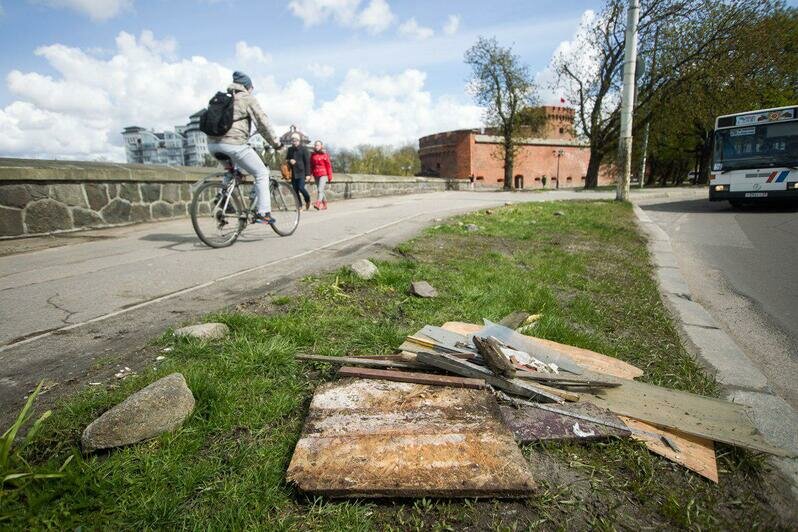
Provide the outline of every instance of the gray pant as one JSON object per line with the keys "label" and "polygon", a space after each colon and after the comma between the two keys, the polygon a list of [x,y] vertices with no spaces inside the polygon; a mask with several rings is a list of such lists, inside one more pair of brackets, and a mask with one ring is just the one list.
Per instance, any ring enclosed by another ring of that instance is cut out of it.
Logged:
{"label": "gray pant", "polygon": [[325,201],[326,199],[325,191],[328,181],[328,176],[321,176],[319,177],[314,177],[317,188],[317,201]]}
{"label": "gray pant", "polygon": [[208,148],[211,154],[217,153],[221,153],[228,156],[240,169],[254,177],[257,197],[257,212],[260,214],[270,213],[271,209],[269,189],[269,182],[270,174],[269,170],[252,147],[247,144],[236,145],[234,144],[209,143]]}

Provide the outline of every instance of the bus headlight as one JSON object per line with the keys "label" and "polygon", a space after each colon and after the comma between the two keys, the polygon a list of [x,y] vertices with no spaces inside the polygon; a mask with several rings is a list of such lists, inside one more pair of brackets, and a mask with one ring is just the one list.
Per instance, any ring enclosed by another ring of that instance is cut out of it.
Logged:
{"label": "bus headlight", "polygon": [[715,185],[714,187],[714,191],[717,192],[722,192],[726,190],[726,186],[724,185]]}
{"label": "bus headlight", "polygon": [[787,190],[798,190],[798,182],[788,182],[787,185]]}

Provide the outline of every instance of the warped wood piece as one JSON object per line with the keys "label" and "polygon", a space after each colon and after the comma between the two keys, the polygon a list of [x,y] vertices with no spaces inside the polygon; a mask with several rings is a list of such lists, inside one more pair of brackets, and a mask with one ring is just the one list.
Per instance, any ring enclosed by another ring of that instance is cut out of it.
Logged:
{"label": "warped wood piece", "polygon": [[489,369],[451,355],[436,353],[418,352],[417,361],[461,376],[484,379],[491,386],[522,397],[537,398],[562,404],[563,400],[559,395],[544,389],[540,386],[518,379],[510,379],[494,375]]}
{"label": "warped wood piece", "polygon": [[582,387],[617,387],[623,384],[619,382],[598,379],[586,378],[579,376],[575,376],[559,374],[550,374],[537,371],[526,370],[523,365],[516,365],[516,377],[523,379],[547,383],[553,386]]}
{"label": "warped wood piece", "polygon": [[606,439],[612,437],[629,437],[632,432],[615,427],[624,425],[614,414],[589,403],[577,403],[575,404],[559,405],[559,409],[568,411],[576,416],[583,416],[607,421],[603,424],[527,406],[516,407],[504,406],[500,407],[502,418],[513,433],[518,442],[524,444],[542,440],[563,440],[567,439],[582,440]]}
{"label": "warped wood piece", "polygon": [[622,386],[597,390],[582,394],[582,399],[620,415],[627,416],[668,429],[674,429],[698,437],[780,456],[796,456],[796,451],[784,449],[769,443],[757,430],[752,423],[753,415],[749,407],[740,404],[657,386],[632,380],[619,380]]}
{"label": "warped wood piece", "polygon": [[441,386],[449,386],[476,389],[481,389],[486,387],[486,382],[482,379],[438,375],[426,373],[351,367],[345,366],[339,369],[338,374],[341,377],[352,377],[372,379],[378,379],[401,382]]}
{"label": "warped wood piece", "polygon": [[638,431],[659,434],[668,438],[674,442],[680,450],[676,451],[664,443],[661,439],[642,432],[633,432],[631,437],[644,443],[649,450],[691,470],[715,483],[719,482],[716,458],[713,441],[703,438],[686,434],[675,430],[668,430],[628,417],[620,416],[621,420],[629,427]]}
{"label": "warped wood piece", "polygon": [[482,356],[485,363],[495,374],[510,377],[515,377],[516,369],[512,362],[502,353],[501,349],[502,345],[494,338],[484,338],[475,336],[473,340],[478,352]]}
{"label": "warped wood piece", "polygon": [[347,379],[321,385],[316,390],[299,440],[295,448],[286,476],[303,493],[336,497],[528,497],[537,489],[526,460],[500,417],[496,401],[489,391],[415,384],[380,380]]}
{"label": "warped wood piece", "polygon": [[530,314],[526,312],[521,311],[517,311],[508,315],[501,319],[498,323],[506,327],[514,330],[517,329],[529,318]]}
{"label": "warped wood piece", "polygon": [[[540,342],[567,355],[575,362],[586,369],[599,373],[626,379],[633,379],[642,375],[643,371],[637,367],[615,358],[592,351],[535,337],[530,337]],[[480,325],[458,322],[445,322],[442,328],[464,335],[471,335],[482,329]]]}
{"label": "warped wood piece", "polygon": [[315,361],[341,365],[351,365],[378,368],[387,368],[416,369],[420,365],[413,363],[409,363],[405,361],[384,360],[356,357],[341,357],[317,355],[297,354],[294,358],[301,360]]}

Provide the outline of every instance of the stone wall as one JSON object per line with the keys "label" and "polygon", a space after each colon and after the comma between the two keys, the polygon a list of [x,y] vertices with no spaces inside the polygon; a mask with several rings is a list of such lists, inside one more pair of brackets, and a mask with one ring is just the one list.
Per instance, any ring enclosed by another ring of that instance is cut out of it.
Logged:
{"label": "stone wall", "polygon": [[[16,237],[121,225],[187,216],[191,197],[190,184],[219,170],[211,168],[183,168],[79,162],[6,159],[0,158],[0,238]],[[468,185],[444,179],[410,177],[337,174],[327,190],[331,200],[437,191],[462,188]],[[316,192],[309,186],[309,191]]]}

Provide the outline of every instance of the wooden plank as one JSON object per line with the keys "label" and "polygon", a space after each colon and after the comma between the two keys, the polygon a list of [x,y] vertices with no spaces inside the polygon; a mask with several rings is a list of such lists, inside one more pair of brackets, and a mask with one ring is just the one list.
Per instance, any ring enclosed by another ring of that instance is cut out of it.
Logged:
{"label": "wooden plank", "polygon": [[597,407],[589,403],[559,405],[558,409],[566,410],[574,414],[586,416],[597,419],[605,420],[607,424],[595,423],[532,407],[523,406],[519,407],[501,406],[500,410],[504,421],[513,433],[517,442],[524,444],[544,440],[587,440],[606,439],[612,437],[628,437],[632,433],[628,430],[624,430],[610,425],[622,426],[624,424],[617,417],[608,411]]}
{"label": "wooden plank", "polygon": [[[642,375],[644,371],[623,361],[593,351],[530,336],[540,342],[569,356],[573,361],[587,369],[599,373],[627,379],[633,379]],[[442,328],[464,335],[472,335],[482,329],[480,325],[458,322],[445,322]]]}
{"label": "wooden plank", "polygon": [[387,360],[389,361],[357,357],[338,357],[318,355],[298,354],[294,358],[301,360],[315,361],[341,365],[351,365],[378,368],[390,368],[413,369],[418,368],[417,364],[401,361]]}
{"label": "wooden plank", "polygon": [[336,497],[528,497],[536,487],[526,461],[508,429],[503,424],[495,400],[488,391],[414,384],[379,380],[346,379],[319,386],[314,394],[300,439],[295,448],[286,477],[303,493]]}
{"label": "wooden plank", "polygon": [[496,374],[508,377],[515,377],[516,369],[512,362],[501,351],[502,345],[493,337],[485,338],[475,336],[473,339],[474,344],[488,367]]}
{"label": "wooden plank", "polygon": [[[644,443],[649,450],[687,468],[716,483],[719,481],[716,458],[713,441],[695,436],[690,435],[674,430],[667,430],[629,417],[621,416],[620,419],[629,427],[638,431],[646,431],[633,433],[632,437]],[[679,449],[678,451],[663,443],[661,439],[646,433],[659,434],[668,438],[674,442]]]}
{"label": "wooden plank", "polygon": [[508,328],[513,330],[517,329],[529,318],[530,314],[526,312],[517,311],[508,315],[501,319],[498,323]]}
{"label": "wooden plank", "polygon": [[451,355],[419,352],[416,357],[419,362],[462,376],[474,378],[482,378],[490,385],[510,393],[524,397],[536,398],[560,403],[564,400],[559,396],[530,383],[517,379],[508,379],[494,375],[489,369],[458,358]]}
{"label": "wooden plank", "polygon": [[523,365],[515,365],[518,370],[515,374],[517,378],[547,383],[553,386],[584,387],[617,387],[623,384],[619,382],[590,378],[585,378],[581,376],[558,374],[552,374],[535,371],[526,370]]}
{"label": "wooden plank", "polygon": [[477,389],[481,389],[486,387],[486,382],[482,379],[478,379],[438,375],[426,373],[410,372],[350,367],[344,366],[339,369],[338,375],[342,377],[355,377],[371,379],[380,379],[401,382],[442,386],[448,386]]}
{"label": "wooden plank", "polygon": [[757,431],[752,422],[753,416],[751,410],[744,405],[657,386],[632,380],[619,380],[622,386],[597,390],[582,394],[582,399],[620,415],[627,416],[668,429],[673,429],[698,437],[780,456],[797,456],[795,451],[780,448],[769,443]]}

